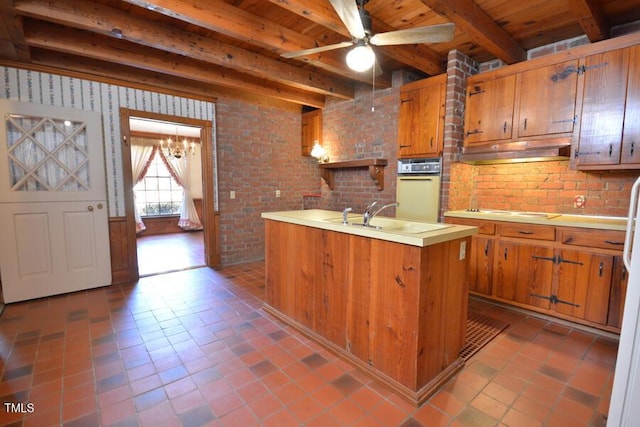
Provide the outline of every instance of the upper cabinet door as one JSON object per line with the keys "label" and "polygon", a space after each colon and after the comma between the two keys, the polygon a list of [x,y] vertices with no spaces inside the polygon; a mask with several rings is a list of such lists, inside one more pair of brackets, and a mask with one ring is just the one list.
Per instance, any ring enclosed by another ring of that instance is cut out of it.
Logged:
{"label": "upper cabinet door", "polygon": [[402,158],[420,156],[439,156],[442,150],[444,111],[446,74],[406,85],[400,90],[400,100],[398,124],[398,157]]}
{"label": "upper cabinet door", "polygon": [[640,46],[636,46],[629,49],[629,69],[626,104],[621,153],[621,164],[640,164]]}
{"label": "upper cabinet door", "polygon": [[515,93],[515,74],[491,80],[474,82],[467,85],[464,145],[470,145],[491,141],[510,139],[512,135],[512,130]]}
{"label": "upper cabinet door", "polygon": [[581,125],[578,148],[574,153],[577,166],[586,165],[610,165],[619,164],[622,132],[625,109],[629,56],[629,49],[620,49],[586,57],[584,65],[584,90],[582,104]]}
{"label": "upper cabinet door", "polygon": [[310,156],[314,143],[317,142],[321,143],[322,133],[322,110],[318,109],[313,111],[302,114],[301,129],[302,134],[301,137],[301,154],[304,156]]}
{"label": "upper cabinet door", "polygon": [[575,121],[575,105],[578,75],[578,60],[573,60],[523,72],[519,75],[520,99],[519,107],[518,132],[518,137],[525,137],[563,133],[572,133]]}

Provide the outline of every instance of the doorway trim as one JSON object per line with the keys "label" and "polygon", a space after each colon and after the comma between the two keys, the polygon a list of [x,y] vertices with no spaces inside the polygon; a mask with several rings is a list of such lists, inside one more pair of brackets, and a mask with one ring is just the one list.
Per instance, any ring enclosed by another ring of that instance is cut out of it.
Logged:
{"label": "doorway trim", "polygon": [[203,233],[205,264],[210,267],[219,267],[221,260],[219,245],[219,213],[216,209],[215,184],[215,160],[217,156],[213,142],[213,121],[129,109],[120,107],[120,114],[122,138],[122,158],[124,197],[127,237],[127,246],[132,249],[129,254],[129,265],[135,266],[135,280],[139,279],[135,225],[131,156],[129,118],[136,117],[200,127],[201,156],[202,168],[203,214],[202,220],[204,229]]}

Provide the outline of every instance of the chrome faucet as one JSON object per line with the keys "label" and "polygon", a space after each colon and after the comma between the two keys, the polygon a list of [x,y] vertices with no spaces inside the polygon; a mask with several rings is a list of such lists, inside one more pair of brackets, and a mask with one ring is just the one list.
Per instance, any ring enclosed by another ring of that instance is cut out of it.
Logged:
{"label": "chrome faucet", "polygon": [[368,205],[364,212],[363,217],[363,226],[371,226],[370,223],[376,215],[385,209],[391,207],[400,205],[397,203],[391,203],[383,206],[375,210],[374,208],[378,201],[374,201]]}
{"label": "chrome faucet", "polygon": [[342,224],[347,225],[348,223],[348,213],[353,211],[353,209],[349,207],[350,208],[345,208],[342,213]]}

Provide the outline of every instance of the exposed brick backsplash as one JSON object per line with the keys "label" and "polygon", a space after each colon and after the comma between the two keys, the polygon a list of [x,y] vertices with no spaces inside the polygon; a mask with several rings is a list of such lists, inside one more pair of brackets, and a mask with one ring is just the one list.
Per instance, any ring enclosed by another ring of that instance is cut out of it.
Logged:
{"label": "exposed brick backsplash", "polygon": [[[577,214],[615,216],[627,216],[628,200],[633,182],[639,175],[640,171],[618,171],[588,172],[569,170],[569,161],[551,161],[546,162],[487,165],[470,165],[457,163],[452,166],[451,188],[448,206],[450,210],[472,208]],[[585,195],[586,203],[584,208],[573,208],[573,200],[576,195]]]}

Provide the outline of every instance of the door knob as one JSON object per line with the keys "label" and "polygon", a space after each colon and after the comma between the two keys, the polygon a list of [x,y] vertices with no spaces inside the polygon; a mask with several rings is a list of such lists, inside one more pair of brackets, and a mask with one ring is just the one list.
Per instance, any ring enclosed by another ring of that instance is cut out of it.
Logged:
{"label": "door knob", "polygon": [[87,207],[88,211],[93,211],[94,209],[94,207],[90,205]]}

